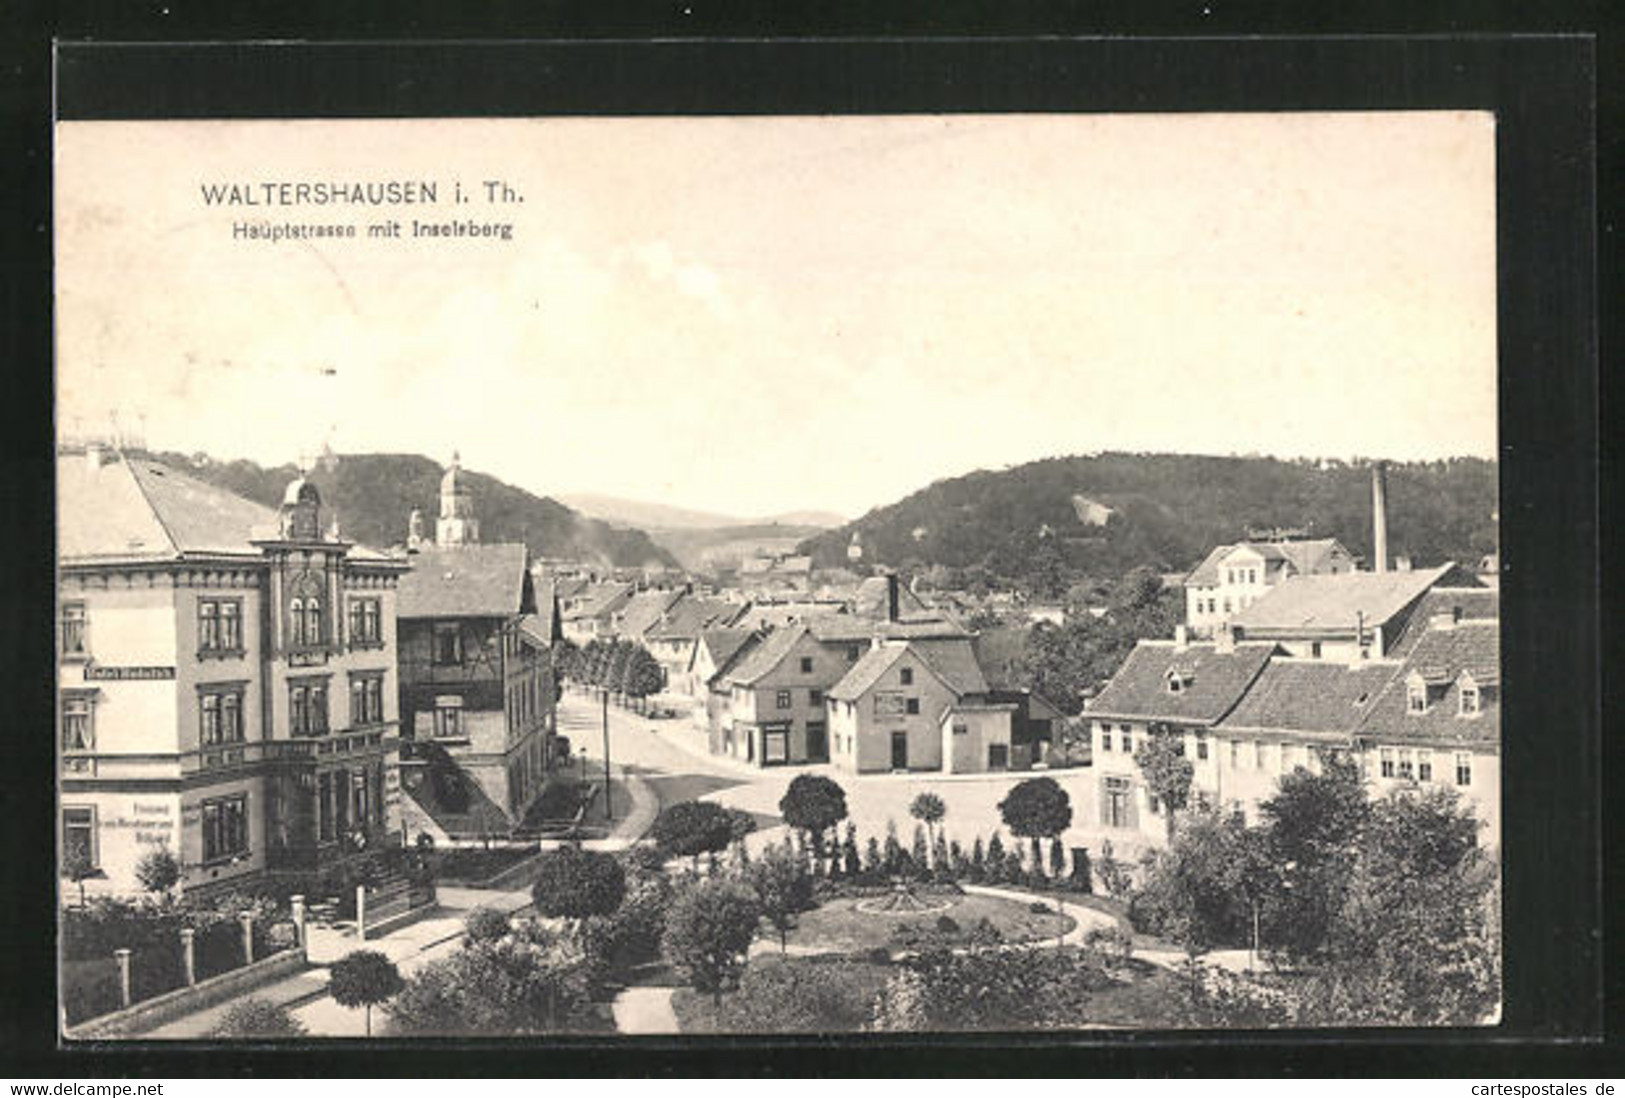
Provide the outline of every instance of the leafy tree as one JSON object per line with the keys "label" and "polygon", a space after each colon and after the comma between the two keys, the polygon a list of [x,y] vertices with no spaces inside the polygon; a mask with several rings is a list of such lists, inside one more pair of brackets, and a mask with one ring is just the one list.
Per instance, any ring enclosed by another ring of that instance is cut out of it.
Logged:
{"label": "leafy tree", "polygon": [[180,882],[182,871],[179,861],[165,844],[144,854],[137,863],[135,873],[137,880],[148,893],[167,894]]}
{"label": "leafy tree", "polygon": [[612,914],[621,903],[625,892],[625,871],[612,855],[586,850],[574,843],[545,853],[537,860],[532,895],[537,911],[548,916],[578,920]]}
{"label": "leafy tree", "polygon": [[80,907],[84,907],[86,903],[85,887],[84,882],[88,879],[96,876],[99,871],[91,859],[89,852],[81,847],[71,847],[64,852],[61,862],[61,876],[78,886]]}
{"label": "leafy tree", "polygon": [[756,818],[748,811],[740,809],[730,809],[729,813],[730,817],[730,833],[731,841],[736,845],[742,860],[746,858],[746,838],[757,830]]}
{"label": "leafy tree", "polygon": [[845,830],[845,836],[842,849],[843,871],[845,876],[856,878],[862,870],[862,863],[860,855],[855,824],[849,821]]}
{"label": "leafy tree", "polygon": [[566,680],[583,683],[582,649],[568,638],[562,638],[552,646],[552,665],[557,679],[561,683]]}
{"label": "leafy tree", "polygon": [[1223,945],[1237,944],[1244,937],[1249,917],[1249,906],[1242,876],[1246,867],[1244,822],[1237,814],[1222,818],[1212,811],[1189,814],[1169,848],[1151,856],[1146,881],[1130,912],[1137,926],[1178,943],[1191,958]]}
{"label": "leafy tree", "polygon": [[1174,841],[1178,815],[1187,805],[1194,774],[1194,766],[1184,755],[1183,733],[1179,729],[1153,722],[1146,737],[1136,745],[1135,761],[1145,780],[1149,791],[1162,805],[1169,844]]}
{"label": "leafy tree", "polygon": [[632,645],[628,654],[621,681],[621,691],[641,704],[650,696],[660,691],[665,685],[664,673],[659,663],[649,651],[640,645]]}
{"label": "leafy tree", "polygon": [[665,956],[684,971],[695,990],[712,993],[714,1003],[719,1003],[722,989],[737,979],[763,913],[755,891],[737,882],[722,878],[703,878],[677,894],[668,908],[662,946]]}
{"label": "leafy tree", "polygon": [[779,804],[780,813],[789,826],[805,833],[811,842],[815,858],[822,858],[825,833],[847,817],[848,812],[844,790],[832,780],[822,776],[803,774],[794,777]]}
{"label": "leafy tree", "polygon": [[740,978],[736,993],[723,1000],[716,1012],[716,1031],[723,1033],[807,1033],[824,1035],[860,1031],[867,1027],[873,1012],[873,993],[869,967],[846,961],[786,961],[769,957],[751,965]]}
{"label": "leafy tree", "polygon": [[396,965],[383,953],[372,950],[357,950],[336,961],[330,968],[329,994],[339,1005],[351,1008],[359,1006],[365,1008],[366,1034],[371,1036],[371,1010],[373,1006],[387,1002],[402,990],[404,984]]}
{"label": "leafy tree", "polygon": [[1335,918],[1342,909],[1357,857],[1358,843],[1370,810],[1357,763],[1328,754],[1318,774],[1300,767],[1279,780],[1277,794],[1259,805],[1264,829],[1264,859],[1278,871],[1262,903],[1266,938],[1271,950],[1293,965],[1313,964],[1325,951]]}
{"label": "leafy tree", "polygon": [[592,1017],[591,988],[580,949],[543,931],[530,929],[495,940],[478,942],[446,958],[429,962],[410,977],[388,1008],[392,1030],[400,1034],[441,1036],[542,1034],[579,1029]]}
{"label": "leafy tree", "polygon": [[209,1036],[229,1039],[299,1037],[306,1034],[306,1027],[283,1005],[261,998],[247,998],[231,1003]]}
{"label": "leafy tree", "polygon": [[929,846],[924,825],[917,824],[912,835],[910,851],[911,868],[915,874],[923,877],[928,872],[929,864]]}
{"label": "leafy tree", "polygon": [[507,935],[510,931],[510,920],[507,914],[497,909],[488,907],[478,907],[468,913],[464,920],[465,932],[465,944],[497,940]]}
{"label": "leafy tree", "polygon": [[813,883],[805,864],[796,857],[788,844],[769,847],[753,865],[747,879],[759,900],[762,912],[778,933],[781,944],[781,953],[787,951],[787,934],[796,924],[796,915],[813,907]]}
{"label": "leafy tree", "polygon": [[661,810],[652,827],[651,833],[659,848],[670,856],[684,856],[692,859],[694,870],[698,871],[700,854],[722,852],[733,840],[736,823],[733,813],[722,805],[701,801],[686,801],[671,805]]}
{"label": "leafy tree", "polygon": [[1031,845],[1033,871],[1042,875],[1042,858],[1041,839],[1057,837],[1071,825],[1073,816],[1069,795],[1052,777],[1026,779],[1014,786],[998,806],[1003,820],[1015,836],[1029,838]]}
{"label": "leafy tree", "polygon": [[946,815],[946,806],[941,797],[931,792],[922,792],[916,796],[910,804],[909,811],[911,816],[922,823],[928,830],[928,838],[935,834],[935,828]]}

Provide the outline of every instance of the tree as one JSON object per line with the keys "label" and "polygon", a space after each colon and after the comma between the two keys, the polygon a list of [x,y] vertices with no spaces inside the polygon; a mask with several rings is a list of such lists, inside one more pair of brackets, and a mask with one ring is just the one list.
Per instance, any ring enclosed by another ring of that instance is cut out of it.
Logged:
{"label": "tree", "polygon": [[847,817],[848,812],[844,790],[831,779],[815,775],[801,774],[794,778],[779,803],[780,813],[788,825],[805,833],[811,841],[815,858],[822,858],[825,833]]}
{"label": "tree", "polygon": [[714,1004],[720,1004],[721,989],[736,980],[762,917],[762,908],[754,890],[726,878],[700,878],[676,896],[668,909],[661,948],[666,957],[684,971],[694,989],[712,994]]}
{"label": "tree", "polygon": [[1196,812],[1187,817],[1169,848],[1150,857],[1145,882],[1130,911],[1136,926],[1178,943],[1192,960],[1217,946],[1238,944],[1246,935],[1251,910],[1243,883],[1247,863],[1245,825],[1239,814],[1223,818],[1212,812]]}
{"label": "tree", "polygon": [[84,881],[97,875],[99,871],[92,860],[88,850],[80,846],[71,846],[62,855],[61,876],[78,886],[80,907],[85,907],[86,901]]}
{"label": "tree", "polygon": [[729,809],[717,804],[700,801],[678,802],[663,809],[654,822],[651,833],[659,848],[669,856],[683,856],[692,858],[694,871],[698,872],[700,855],[725,850],[733,840],[736,821]]}
{"label": "tree", "polygon": [[381,952],[370,950],[357,950],[334,962],[330,969],[329,994],[339,1005],[351,1008],[359,1006],[365,1009],[367,1037],[371,1035],[371,1010],[373,1006],[387,1002],[403,989],[404,983],[395,964]]}
{"label": "tree", "polygon": [[1264,898],[1263,917],[1268,948],[1293,965],[1314,964],[1325,952],[1334,919],[1342,908],[1357,858],[1358,843],[1370,810],[1358,764],[1334,755],[1324,756],[1319,774],[1300,768],[1280,778],[1277,794],[1259,805],[1265,833],[1263,842],[1266,861],[1278,871]]}
{"label": "tree", "polygon": [[577,682],[583,682],[582,649],[567,638],[562,638],[552,646],[552,664],[557,680],[561,683],[566,680]]}
{"label": "tree", "polygon": [[499,939],[476,942],[446,958],[432,961],[413,974],[388,1008],[393,1031],[403,1034],[484,1036],[550,1033],[575,1029],[592,1018],[591,990],[581,949],[538,928],[522,928]]}
{"label": "tree", "polygon": [[547,916],[579,920],[613,913],[621,903],[625,890],[625,872],[612,855],[585,850],[574,843],[545,853],[537,860],[532,895],[538,912]]}
{"label": "tree", "polygon": [[1069,795],[1052,777],[1026,779],[1014,786],[998,806],[1004,823],[1015,836],[1028,838],[1031,844],[1033,872],[1042,874],[1042,838],[1056,838],[1071,825],[1073,816]]}
{"label": "tree", "polygon": [[286,1006],[260,998],[247,998],[231,1004],[209,1036],[220,1038],[269,1038],[298,1037],[306,1034],[306,1027],[294,1017]]}
{"label": "tree", "polygon": [[910,804],[909,811],[911,816],[925,825],[930,840],[935,834],[935,828],[946,815],[946,806],[941,797],[931,792],[922,792],[916,796]]}
{"label": "tree", "polygon": [[182,874],[180,862],[165,844],[143,855],[136,864],[135,873],[137,880],[148,893],[168,894],[179,882]]}
{"label": "tree", "polygon": [[857,1032],[866,1028],[872,1014],[872,995],[864,966],[833,959],[811,965],[769,957],[750,966],[740,977],[737,992],[721,1004],[716,1016],[715,1032],[776,1034],[789,1033],[827,1034]]}
{"label": "tree", "polygon": [[1146,781],[1148,790],[1162,806],[1169,845],[1174,841],[1177,814],[1186,808],[1194,775],[1194,766],[1184,755],[1183,731],[1165,725],[1153,724],[1148,735],[1136,746],[1135,761]]}
{"label": "tree", "polygon": [[729,810],[731,840],[737,850],[741,864],[748,862],[748,853],[746,845],[747,838],[757,830],[756,820],[751,812],[740,809]]}
{"label": "tree", "polygon": [[660,664],[648,650],[640,645],[632,645],[622,672],[621,691],[640,703],[664,688],[665,676]]}
{"label": "tree", "polygon": [[787,934],[796,924],[796,915],[813,907],[812,879],[803,863],[787,844],[774,844],[752,865],[747,879],[757,896],[763,914],[778,932],[782,953],[787,951]]}

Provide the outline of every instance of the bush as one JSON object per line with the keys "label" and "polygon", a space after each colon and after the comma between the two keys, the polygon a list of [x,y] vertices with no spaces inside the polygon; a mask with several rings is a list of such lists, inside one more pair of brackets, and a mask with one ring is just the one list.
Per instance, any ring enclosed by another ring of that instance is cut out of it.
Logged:
{"label": "bush", "polygon": [[936,923],[936,928],[939,932],[947,934],[954,934],[959,932],[961,926],[951,917],[945,914],[938,916]]}
{"label": "bush", "polygon": [[755,892],[742,884],[728,879],[711,878],[696,881],[674,898],[667,910],[662,940],[662,954],[681,968],[694,988],[720,997],[721,990],[736,981],[761,918],[762,910]]}
{"label": "bush", "polygon": [[1046,914],[1051,912],[1051,908],[1046,904],[1040,901],[1034,901],[1029,906],[1029,911],[1034,914]]}
{"label": "bush", "polygon": [[874,964],[890,964],[892,959],[891,952],[888,948],[881,946],[876,946],[860,954],[866,962]]}
{"label": "bush", "polygon": [[840,960],[829,961],[781,960],[771,957],[751,966],[741,977],[737,992],[723,1000],[717,1011],[717,1031],[732,1033],[849,1033],[864,1030],[872,1014],[876,976],[871,968]]}
{"label": "bush", "polygon": [[1115,925],[1110,927],[1093,927],[1084,935],[1083,944],[1086,949],[1094,950],[1111,962],[1127,961],[1133,954],[1133,937],[1120,927]]}
{"label": "bush", "polygon": [[465,917],[465,946],[469,944],[500,939],[510,932],[510,921],[507,914],[489,907],[477,907]]}
{"label": "bush", "polygon": [[258,998],[248,998],[234,1003],[227,1009],[220,1022],[211,1032],[210,1036],[224,1038],[285,1038],[303,1036],[307,1028],[294,1017],[285,1006]]}
{"label": "bush", "polygon": [[652,826],[651,833],[658,846],[670,856],[690,857],[696,861],[701,854],[718,852],[727,848],[734,838],[735,822],[733,814],[725,807],[710,802],[688,801],[672,805],[662,810]]}
{"label": "bush", "polygon": [[545,854],[538,860],[537,875],[532,891],[537,910],[547,916],[579,919],[612,914],[622,901],[625,891],[625,872],[620,863],[607,854],[585,850],[576,845],[568,845]]}
{"label": "bush", "polygon": [[161,894],[168,893],[180,880],[182,875],[181,864],[167,846],[162,846],[143,855],[137,863],[135,874],[138,881],[147,892]]}
{"label": "bush", "polygon": [[545,933],[524,926],[501,940],[481,942],[441,960],[432,961],[415,972],[388,1007],[392,1031],[399,1034],[492,1036],[577,1031],[590,1028],[593,1020],[589,983],[580,952]]}

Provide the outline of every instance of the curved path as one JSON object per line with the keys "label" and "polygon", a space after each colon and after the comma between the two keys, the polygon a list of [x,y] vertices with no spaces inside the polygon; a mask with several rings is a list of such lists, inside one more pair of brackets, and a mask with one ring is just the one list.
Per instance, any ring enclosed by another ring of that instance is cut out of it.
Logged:
{"label": "curved path", "polygon": [[624,1034],[678,1034],[681,1028],[672,1006],[673,987],[640,986],[627,988],[613,1002],[612,1009],[617,1032]]}

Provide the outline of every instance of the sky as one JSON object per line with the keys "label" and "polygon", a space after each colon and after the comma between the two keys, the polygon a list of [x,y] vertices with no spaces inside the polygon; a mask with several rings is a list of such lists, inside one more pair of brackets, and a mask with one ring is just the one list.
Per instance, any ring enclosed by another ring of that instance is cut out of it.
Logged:
{"label": "sky", "polygon": [[[71,434],[142,419],[148,446],[277,464],[317,452],[415,452],[489,473],[540,494],[600,493],[748,517],[808,508],[855,516],[945,477],[1057,455],[1117,450],[1417,459],[1496,453],[1494,118],[1473,111],[1400,114],[1128,115],[69,123],[57,126],[58,425]],[[204,185],[427,179],[438,186],[433,205],[228,207],[204,203]],[[233,239],[236,222],[353,224],[357,238],[271,241]],[[511,240],[410,238],[412,220],[511,224]],[[369,239],[368,226],[400,220],[401,239]],[[486,181],[505,181],[518,201],[488,202]]]}

